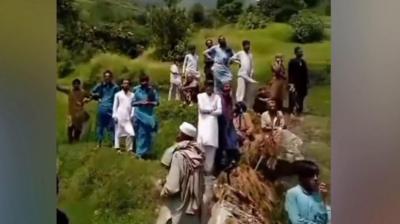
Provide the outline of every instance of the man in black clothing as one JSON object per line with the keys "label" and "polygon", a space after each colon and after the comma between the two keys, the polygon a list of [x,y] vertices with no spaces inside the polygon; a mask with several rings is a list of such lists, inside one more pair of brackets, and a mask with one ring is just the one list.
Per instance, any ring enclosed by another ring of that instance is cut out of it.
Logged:
{"label": "man in black clothing", "polygon": [[303,105],[305,97],[307,96],[309,84],[309,80],[307,64],[303,58],[303,51],[300,47],[296,47],[294,51],[296,57],[290,60],[288,68],[289,83],[290,93],[291,94],[289,107],[290,111],[295,113],[299,115],[303,112]]}
{"label": "man in black clothing", "polygon": [[[206,81],[209,80],[213,80],[213,73],[211,67],[213,66],[214,62],[206,57],[205,56],[204,63],[205,61],[204,70]],[[207,48],[208,49],[212,47],[213,45],[213,41],[211,39],[207,39],[209,40],[206,40],[205,44]]]}

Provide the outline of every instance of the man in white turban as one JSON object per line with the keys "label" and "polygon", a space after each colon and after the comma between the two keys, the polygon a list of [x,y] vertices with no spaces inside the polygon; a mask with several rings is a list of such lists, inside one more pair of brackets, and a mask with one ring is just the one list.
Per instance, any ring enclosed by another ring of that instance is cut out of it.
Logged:
{"label": "man in white turban", "polygon": [[200,223],[200,216],[202,197],[204,190],[204,176],[203,172],[204,154],[203,152],[196,142],[197,129],[186,121],[179,126],[180,132],[177,138],[177,144],[167,149],[163,156],[161,161],[163,165],[169,167],[169,172],[167,176],[161,192],[161,197],[165,199],[165,205],[161,209],[157,224],[164,224],[168,223],[177,224],[185,224],[189,223],[194,224]]}

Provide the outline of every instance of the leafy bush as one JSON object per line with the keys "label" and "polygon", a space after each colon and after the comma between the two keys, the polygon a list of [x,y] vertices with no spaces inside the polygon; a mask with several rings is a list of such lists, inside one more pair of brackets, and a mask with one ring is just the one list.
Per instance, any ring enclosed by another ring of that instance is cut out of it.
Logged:
{"label": "leafy bush", "polygon": [[306,43],[319,41],[323,39],[324,33],[324,24],[320,17],[317,15],[311,12],[307,11],[301,11],[299,14],[295,15],[291,18],[290,23],[293,27],[295,30],[294,39],[302,43]]}
{"label": "leafy bush", "polygon": [[250,12],[252,11],[248,12],[247,12],[241,15],[238,22],[238,27],[244,29],[251,29],[249,30],[257,29],[261,29],[266,28],[267,24],[269,21],[270,20],[261,14],[256,12]]}

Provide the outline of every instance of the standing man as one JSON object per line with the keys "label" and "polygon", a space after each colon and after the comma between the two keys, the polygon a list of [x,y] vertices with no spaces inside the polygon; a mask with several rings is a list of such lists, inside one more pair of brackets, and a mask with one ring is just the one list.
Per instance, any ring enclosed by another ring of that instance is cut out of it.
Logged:
{"label": "standing man", "polygon": [[180,91],[182,84],[181,74],[179,70],[179,58],[175,58],[173,63],[170,68],[170,87],[168,97],[168,101],[173,100],[180,100]]}
{"label": "standing man", "polygon": [[198,145],[195,140],[197,132],[196,128],[192,125],[184,121],[179,127],[180,133],[177,139],[177,143],[173,151],[167,150],[162,161],[165,166],[169,167],[169,172],[166,178],[166,181],[161,192],[161,197],[165,199],[165,207],[161,208],[157,224],[165,224],[169,223],[176,224],[200,224],[200,216],[202,199],[204,188],[204,179],[203,172],[204,154]]}
{"label": "standing man", "polygon": [[68,135],[68,139],[69,143],[78,142],[82,134],[82,130],[84,125],[89,119],[89,114],[85,111],[84,106],[85,102],[87,102],[90,97],[90,94],[84,90],[81,86],[81,81],[78,79],[74,79],[72,82],[72,89],[71,89],[57,85],[56,88],[59,91],[68,95],[68,127],[67,131]]}
{"label": "standing man", "polygon": [[[204,72],[206,81],[210,80],[214,80],[212,69],[212,67],[214,63],[214,61],[209,59],[208,57],[204,57],[204,64],[205,62],[204,68]],[[213,45],[213,41],[211,39],[207,39],[205,43],[207,49],[210,49]]]}
{"label": "standing man", "polygon": [[230,82],[232,79],[232,74],[229,67],[230,59],[234,54],[231,48],[228,47],[225,37],[221,36],[218,39],[219,45],[214,46],[204,51],[205,57],[214,62],[212,68],[214,79],[214,91],[217,93],[222,92],[223,87],[223,83]]}
{"label": "standing man", "polygon": [[190,94],[191,101],[196,99],[196,97],[199,91],[199,87],[200,75],[199,69],[198,67],[199,57],[196,53],[196,48],[193,44],[188,47],[189,52],[185,56],[182,68],[182,73],[185,77],[186,79],[185,86],[191,86],[190,90],[191,96]]}
{"label": "standing man", "polygon": [[235,54],[231,59],[231,61],[239,64],[240,66],[238,73],[237,87],[236,94],[236,102],[246,102],[247,106],[249,104],[249,100],[247,99],[249,96],[249,84],[255,82],[253,79],[254,74],[253,57],[252,53],[250,51],[250,41],[246,40],[245,39],[242,43],[243,50]]}
{"label": "standing man", "polygon": [[119,91],[119,87],[114,83],[113,79],[113,75],[111,71],[108,70],[103,73],[103,81],[95,86],[91,91],[92,99],[99,101],[98,115],[97,120],[97,139],[98,143],[97,148],[101,148],[104,139],[105,131],[107,130],[114,140],[114,123],[112,118],[114,98],[116,93]]}
{"label": "standing man", "polygon": [[300,223],[325,224],[330,223],[330,209],[326,202],[328,191],[325,183],[320,183],[319,176],[320,171],[318,166],[314,162],[308,161],[299,161],[294,163],[294,166],[297,171],[299,181],[298,185],[288,190],[286,194],[285,209],[288,213],[289,223],[294,224]]}
{"label": "standing man", "polygon": [[143,74],[139,80],[141,85],[134,87],[133,91],[134,95],[132,105],[134,108],[134,126],[136,137],[136,155],[140,160],[150,155],[151,150],[153,135],[157,128],[157,124],[155,116],[155,107],[159,105],[159,97],[157,92],[149,83],[150,80],[148,75]]}
{"label": "standing man", "polygon": [[284,64],[283,55],[278,53],[275,57],[275,61],[273,63],[271,67],[273,75],[273,77],[271,81],[271,99],[275,101],[277,106],[278,110],[283,110],[284,104],[284,102],[287,98],[287,89],[288,85],[286,71]]}
{"label": "standing man", "polygon": [[198,130],[197,141],[205,152],[205,162],[204,166],[205,176],[205,193],[203,197],[204,207],[203,205],[202,219],[202,223],[207,223],[206,220],[208,220],[210,216],[210,211],[211,207],[210,203],[213,195],[212,191],[213,189],[214,175],[213,177],[214,166],[216,151],[219,145],[219,137],[218,116],[222,114],[222,108],[221,99],[219,95],[215,94],[213,90],[214,88],[212,81],[206,81],[206,89],[204,93],[201,93],[197,95],[198,101],[199,114],[198,117]]}
{"label": "standing man", "polygon": [[219,146],[216,153],[215,168],[215,173],[217,177],[219,173],[225,169],[229,168],[236,164],[240,158],[238,137],[236,133],[235,127],[233,121],[233,101],[231,93],[231,83],[225,83],[222,94],[220,95],[221,99],[222,109],[222,114],[218,117],[219,139]]}
{"label": "standing man", "polygon": [[125,145],[128,152],[133,152],[133,143],[134,131],[132,123],[133,111],[132,103],[134,95],[130,89],[130,82],[128,79],[124,79],[122,83],[122,90],[118,92],[115,96],[113,108],[113,118],[115,122],[115,133],[114,148],[120,152],[120,139],[125,137]]}
{"label": "standing man", "polygon": [[303,113],[303,106],[304,100],[308,93],[309,81],[308,68],[306,62],[303,58],[303,50],[299,47],[295,47],[294,52],[296,57],[290,60],[288,68],[289,83],[290,91],[294,93],[294,99],[290,99],[290,111],[300,115]]}

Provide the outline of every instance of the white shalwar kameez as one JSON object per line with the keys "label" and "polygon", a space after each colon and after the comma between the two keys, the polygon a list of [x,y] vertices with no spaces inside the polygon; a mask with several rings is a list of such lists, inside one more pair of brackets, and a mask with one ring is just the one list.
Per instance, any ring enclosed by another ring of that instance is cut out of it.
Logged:
{"label": "white shalwar kameez", "polygon": [[243,50],[238,52],[230,59],[230,60],[240,64],[240,68],[238,72],[237,86],[236,95],[236,101],[239,102],[244,101],[248,101],[247,99],[249,96],[249,89],[250,91],[249,84],[257,82],[253,79],[254,71],[253,60],[253,56],[251,52],[247,53]]}
{"label": "white shalwar kameez", "polygon": [[126,146],[129,151],[133,151],[133,142],[132,137],[135,135],[132,123],[132,120],[134,109],[132,106],[132,102],[134,95],[131,91],[126,92],[122,90],[115,94],[113,109],[113,117],[116,122],[115,127],[115,143],[114,148],[119,149],[120,147],[120,138],[125,137],[126,139]]}
{"label": "white shalwar kameez", "polygon": [[182,68],[182,75],[183,73],[186,77],[189,76],[190,76],[194,78],[194,82],[196,85],[197,86],[199,82],[200,78],[200,73],[198,67],[199,56],[196,54],[187,54],[184,59],[183,65]]}
{"label": "white shalwar kameez", "polygon": [[204,92],[197,95],[199,112],[198,121],[198,129],[197,142],[202,148],[205,152],[205,161],[204,165],[205,177],[205,192],[203,196],[203,201],[204,205],[202,209],[202,223],[206,223],[210,215],[208,210],[211,206],[210,203],[213,195],[212,190],[213,188],[214,178],[212,173],[214,168],[214,163],[216,151],[218,147],[218,122],[217,117],[222,114],[222,105],[220,96],[214,93],[210,96]]}
{"label": "white shalwar kameez", "polygon": [[170,86],[168,98],[168,101],[173,100],[180,100],[180,89],[182,84],[181,75],[179,72],[178,66],[176,64],[172,64],[170,68]]}

